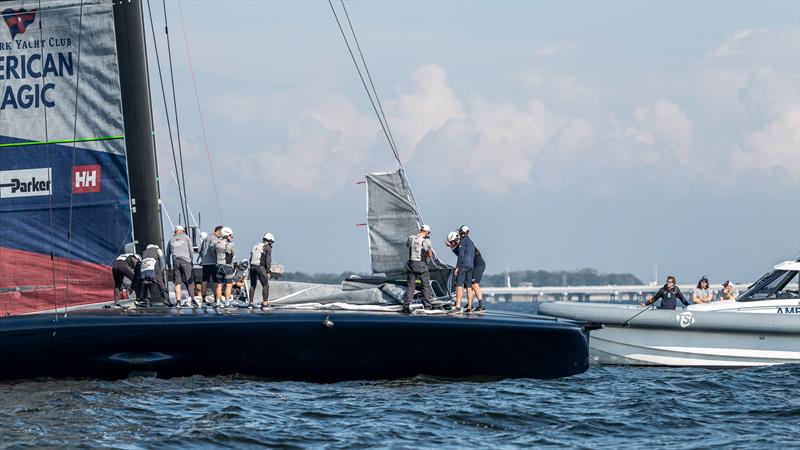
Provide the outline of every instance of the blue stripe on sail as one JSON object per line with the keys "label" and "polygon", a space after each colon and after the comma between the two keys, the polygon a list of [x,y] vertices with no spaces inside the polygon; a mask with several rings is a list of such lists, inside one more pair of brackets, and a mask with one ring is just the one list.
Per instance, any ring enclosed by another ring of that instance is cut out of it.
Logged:
{"label": "blue stripe on sail", "polygon": [[[50,144],[0,148],[0,246],[39,253],[49,254],[102,264],[110,264],[122,250],[125,243],[132,241],[132,229],[125,156],[64,145]],[[0,143],[20,142],[18,139],[0,136]],[[70,202],[72,202],[72,226],[70,240]]]}

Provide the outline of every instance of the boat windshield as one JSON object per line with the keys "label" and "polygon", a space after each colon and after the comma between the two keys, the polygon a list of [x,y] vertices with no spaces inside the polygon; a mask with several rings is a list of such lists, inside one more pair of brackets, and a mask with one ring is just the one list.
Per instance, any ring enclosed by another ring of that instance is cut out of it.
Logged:
{"label": "boat windshield", "polygon": [[800,272],[796,271],[775,270],[769,273],[756,282],[745,292],[737,298],[737,301],[751,301],[781,299],[789,299],[800,298]]}

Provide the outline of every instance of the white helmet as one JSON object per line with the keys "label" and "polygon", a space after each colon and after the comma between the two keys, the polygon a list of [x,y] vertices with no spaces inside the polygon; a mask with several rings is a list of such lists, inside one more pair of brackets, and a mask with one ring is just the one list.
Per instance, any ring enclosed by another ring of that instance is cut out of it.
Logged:
{"label": "white helmet", "polygon": [[229,227],[223,227],[221,230],[221,236],[223,237],[232,236],[233,232],[231,228]]}
{"label": "white helmet", "polygon": [[450,242],[453,242],[457,240],[459,236],[458,232],[454,231],[450,231],[447,236],[447,240]]}
{"label": "white helmet", "polygon": [[431,231],[429,226],[427,224],[423,224],[420,229],[422,231],[429,232]]}
{"label": "white helmet", "polygon": [[275,239],[273,234],[268,232],[263,236],[263,240],[265,240],[269,242],[275,242]]}
{"label": "white helmet", "polygon": [[466,235],[470,232],[470,228],[466,225],[462,225],[459,229],[459,231],[462,235]]}

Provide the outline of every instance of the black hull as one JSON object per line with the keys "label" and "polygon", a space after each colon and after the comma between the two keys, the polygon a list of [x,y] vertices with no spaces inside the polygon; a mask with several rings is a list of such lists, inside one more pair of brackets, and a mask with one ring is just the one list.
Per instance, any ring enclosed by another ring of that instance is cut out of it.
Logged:
{"label": "black hull", "polygon": [[136,375],[167,377],[198,375],[244,374],[272,379],[323,382],[406,378],[420,374],[456,378],[484,376],[495,377],[557,378],[582,373],[588,369],[588,338],[582,327],[571,322],[487,315],[467,317],[439,316],[410,316],[394,313],[335,312],[283,310],[265,312],[241,310],[217,313],[212,310],[99,310],[70,313],[69,317],[42,314],[0,318],[0,379],[83,377],[116,379]]}

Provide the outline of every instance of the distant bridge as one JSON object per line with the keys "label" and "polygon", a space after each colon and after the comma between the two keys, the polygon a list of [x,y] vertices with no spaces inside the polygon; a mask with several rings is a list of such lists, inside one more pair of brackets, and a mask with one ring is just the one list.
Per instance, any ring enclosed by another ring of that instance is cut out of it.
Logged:
{"label": "distant bridge", "polygon": [[[498,302],[531,302],[554,301],[605,302],[641,302],[653,295],[660,289],[662,285],[633,285],[579,286],[505,287],[483,287],[482,291],[486,300]],[[696,285],[686,285],[678,285],[687,300],[691,302],[691,295]],[[748,288],[749,284],[735,284],[736,288],[741,294]],[[722,288],[722,286],[712,286],[715,300]]]}

